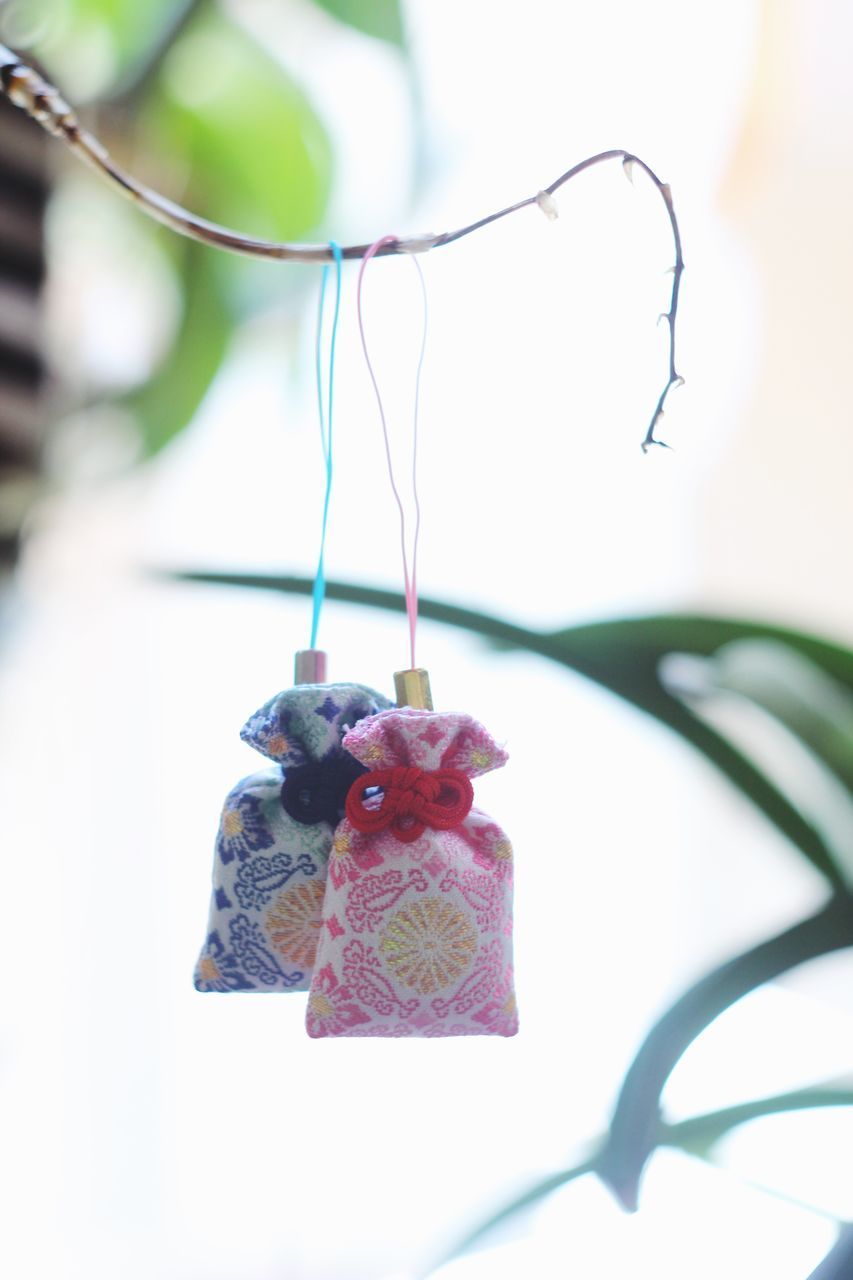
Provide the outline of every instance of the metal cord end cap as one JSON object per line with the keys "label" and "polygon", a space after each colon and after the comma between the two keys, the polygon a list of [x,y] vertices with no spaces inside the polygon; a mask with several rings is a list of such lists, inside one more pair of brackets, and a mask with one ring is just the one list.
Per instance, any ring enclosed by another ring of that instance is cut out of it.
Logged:
{"label": "metal cord end cap", "polygon": [[295,653],[294,676],[294,684],[298,685],[327,683],[327,676],[328,657],[326,652],[318,649],[306,649]]}
{"label": "metal cord end cap", "polygon": [[428,672],[424,669],[419,668],[400,671],[394,674],[395,695],[398,707],[409,707],[415,709],[433,711],[433,705]]}

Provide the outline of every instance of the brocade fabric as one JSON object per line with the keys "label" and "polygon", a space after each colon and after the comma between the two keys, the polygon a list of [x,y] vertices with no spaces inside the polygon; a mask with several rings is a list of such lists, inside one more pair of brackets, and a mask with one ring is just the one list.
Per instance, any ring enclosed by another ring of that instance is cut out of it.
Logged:
{"label": "brocade fabric", "polygon": [[[307,1031],[313,1038],[350,1036],[433,1037],[464,1035],[514,1035],[518,1028],[513,979],[512,934],[513,847],[500,827],[486,814],[474,807],[452,830],[426,827],[416,839],[399,839],[391,829],[366,833],[346,817],[336,829],[329,863],[322,924],[306,1018]],[[409,767],[414,772],[458,771],[472,779],[504,764],[508,755],[471,716],[402,709],[385,711],[360,721],[343,739],[344,748],[372,772]]]}
{"label": "brocade fabric", "polygon": [[301,685],[276,695],[249,719],[240,736],[275,764],[242,780],[227,794],[215,845],[212,891],[206,940],[195,968],[194,987],[203,992],[279,992],[307,990],[310,982],[320,928],[327,865],[336,824],[341,816],[350,781],[364,769],[342,748],[342,737],[362,719],[390,705],[384,696],[357,684]]}

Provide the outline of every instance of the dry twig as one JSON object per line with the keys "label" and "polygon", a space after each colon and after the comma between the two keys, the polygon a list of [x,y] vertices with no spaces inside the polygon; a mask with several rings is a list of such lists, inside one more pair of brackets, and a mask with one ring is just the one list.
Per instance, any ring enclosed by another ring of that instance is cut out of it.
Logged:
{"label": "dry twig", "polygon": [[[7,98],[55,137],[61,140],[82,160],[155,219],[183,235],[215,247],[255,257],[316,263],[331,262],[334,256],[328,244],[287,244],[253,238],[199,217],[136,180],[115,163],[104,146],[80,125],[79,119],[55,87],[7,47],[0,45],[0,87]],[[642,445],[644,453],[651,446],[664,444],[654,436],[670,390],[683,382],[675,367],[675,334],[681,276],[684,268],[680,235],[670,189],[642,159],[622,149],[610,149],[579,162],[538,193],[451,232],[399,237],[377,250],[377,256],[427,251],[456,241],[512,213],[536,204],[550,217],[555,216],[554,193],[579,174],[605,161],[620,159],[629,178],[634,165],[643,171],[655,186],[665,204],[674,239],[675,257],[670,305],[664,314],[669,330],[669,358],[668,379],[658,400]],[[345,259],[360,259],[369,247],[368,243],[343,247],[342,254]]]}

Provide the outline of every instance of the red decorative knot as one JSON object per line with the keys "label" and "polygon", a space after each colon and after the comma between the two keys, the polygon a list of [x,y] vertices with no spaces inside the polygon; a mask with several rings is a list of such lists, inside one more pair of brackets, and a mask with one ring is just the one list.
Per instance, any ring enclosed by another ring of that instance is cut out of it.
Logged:
{"label": "red decorative knot", "polygon": [[[422,835],[426,827],[445,830],[458,826],[470,811],[473,801],[473,789],[470,779],[459,770],[447,769],[427,772],[414,767],[399,766],[366,773],[357,778],[350,788],[346,802],[346,815],[353,827],[365,833],[375,833],[388,828],[399,841],[412,842]],[[372,788],[380,788],[383,794],[365,803],[365,792]]]}

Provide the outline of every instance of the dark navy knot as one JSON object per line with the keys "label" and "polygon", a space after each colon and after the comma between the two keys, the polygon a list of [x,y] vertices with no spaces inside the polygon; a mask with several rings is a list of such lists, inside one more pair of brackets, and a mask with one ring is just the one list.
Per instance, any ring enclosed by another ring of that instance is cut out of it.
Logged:
{"label": "dark navy knot", "polygon": [[348,753],[340,752],[325,759],[287,770],[281,792],[282,805],[291,818],[304,825],[313,825],[324,820],[335,827],[344,816],[347,794],[354,781],[368,770]]}

